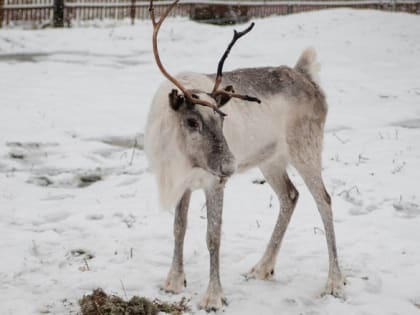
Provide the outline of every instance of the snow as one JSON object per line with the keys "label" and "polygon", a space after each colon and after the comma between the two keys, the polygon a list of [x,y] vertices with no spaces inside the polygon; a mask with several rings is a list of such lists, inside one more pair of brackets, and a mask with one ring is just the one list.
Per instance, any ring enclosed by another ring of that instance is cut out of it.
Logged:
{"label": "snow", "polygon": [[[196,307],[207,286],[209,265],[205,237],[206,225],[203,193],[196,192],[191,203],[185,249],[185,266],[188,286],[181,295],[170,295],[158,290],[169,269],[172,251],[172,212],[159,210],[155,183],[142,151],[134,148],[134,144],[141,145],[146,116],[153,94],[162,78],[154,63],[151,47],[151,25],[149,20],[132,25],[107,21],[74,28],[37,30],[5,29],[0,31],[0,275],[0,303],[3,314],[77,314],[77,299],[98,287],[121,296],[141,295],[164,300],[177,300],[186,295],[193,314],[205,314]],[[332,197],[340,263],[347,282],[344,299],[319,296],[327,278],[328,259],[322,223],[310,195],[294,170],[289,172],[301,195],[278,257],[275,279],[271,281],[246,281],[242,275],[256,263],[267,244],[278,213],[278,204],[270,187],[251,183],[263,176],[256,170],[231,178],[226,190],[221,255],[221,278],[229,305],[223,310],[228,314],[418,314],[420,306],[420,250],[420,197],[418,188],[420,153],[420,20],[417,15],[340,9],[255,20],[255,29],[237,44],[226,63],[225,69],[265,65],[294,64],[305,46],[315,46],[322,65],[321,78],[330,106],[326,129],[324,156],[324,179]],[[187,71],[214,72],[218,59],[232,36],[232,27],[219,27],[199,24],[180,18],[166,20],[160,35],[161,57],[170,72]]]}

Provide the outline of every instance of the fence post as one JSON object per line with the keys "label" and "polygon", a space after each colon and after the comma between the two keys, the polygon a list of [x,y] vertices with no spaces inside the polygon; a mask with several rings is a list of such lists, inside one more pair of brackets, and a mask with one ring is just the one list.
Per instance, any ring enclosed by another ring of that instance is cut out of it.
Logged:
{"label": "fence post", "polygon": [[136,9],[135,4],[135,0],[131,0],[130,17],[131,15],[131,24],[134,25],[135,21]]}
{"label": "fence post", "polygon": [[0,0],[0,27],[1,29],[3,24],[4,10],[3,8],[4,4],[4,0]]}
{"label": "fence post", "polygon": [[64,27],[64,0],[54,0],[53,17],[53,26],[56,27]]}

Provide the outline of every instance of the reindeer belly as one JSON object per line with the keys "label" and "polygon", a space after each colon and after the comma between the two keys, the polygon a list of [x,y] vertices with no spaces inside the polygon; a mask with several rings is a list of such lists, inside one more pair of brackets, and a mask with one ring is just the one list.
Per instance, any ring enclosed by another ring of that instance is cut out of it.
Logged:
{"label": "reindeer belly", "polygon": [[287,110],[287,103],[278,97],[277,99],[263,99],[262,104],[254,104],[234,102],[230,105],[226,105],[226,111],[228,115],[225,119],[224,126],[224,134],[230,149],[236,160],[237,164],[237,172],[242,172],[262,164],[271,159],[283,158],[287,160],[287,146],[285,138],[286,123],[285,119]]}
{"label": "reindeer belly", "polygon": [[237,169],[238,172],[243,172],[249,169],[257,166],[273,158],[277,155],[278,151],[278,143],[273,142],[263,146],[256,149],[258,150],[252,150],[248,155],[237,161],[238,164]]}
{"label": "reindeer belly", "polygon": [[243,172],[247,170],[258,166],[272,159],[281,158],[287,159],[287,148],[284,133],[280,130],[280,126],[266,125],[258,131],[252,132],[249,130],[240,134],[233,133],[229,132],[229,128],[226,128],[225,135],[229,147],[236,160],[237,166],[237,172]]}

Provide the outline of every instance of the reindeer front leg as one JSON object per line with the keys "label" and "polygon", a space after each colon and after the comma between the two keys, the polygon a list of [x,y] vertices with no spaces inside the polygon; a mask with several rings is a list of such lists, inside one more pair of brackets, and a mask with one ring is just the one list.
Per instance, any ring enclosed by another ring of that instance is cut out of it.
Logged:
{"label": "reindeer front leg", "polygon": [[169,273],[165,282],[161,287],[164,291],[175,293],[180,293],[186,285],[186,283],[183,265],[183,247],[185,235],[187,224],[187,218],[190,199],[191,195],[191,191],[187,190],[183,195],[181,199],[177,205],[175,212],[174,223],[174,239],[175,239],[173,256],[172,263]]}
{"label": "reindeer front leg", "polygon": [[226,303],[221,285],[219,271],[219,253],[221,233],[222,217],[223,204],[224,186],[224,182],[218,182],[205,190],[207,210],[207,244],[210,256],[210,277],[207,291],[200,303],[199,306],[207,311],[214,311],[220,309]]}

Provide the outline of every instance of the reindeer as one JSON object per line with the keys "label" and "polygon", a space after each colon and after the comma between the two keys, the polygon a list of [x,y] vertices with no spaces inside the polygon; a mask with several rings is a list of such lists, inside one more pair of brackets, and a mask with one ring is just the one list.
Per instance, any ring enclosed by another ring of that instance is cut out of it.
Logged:
{"label": "reindeer", "polygon": [[[314,49],[310,48],[303,52],[294,68],[284,66],[240,69],[222,74],[224,62],[236,41],[252,29],[253,23],[243,32],[235,32],[232,40],[219,62],[216,74],[184,73],[174,77],[167,72],[160,59],[157,43],[157,36],[163,21],[178,1],[174,2],[156,22],[152,0],[149,8],[153,25],[153,51],[156,62],[161,72],[168,80],[159,87],[152,102],[145,132],[145,150],[151,169],[156,175],[161,205],[166,209],[175,206],[174,233],[175,242],[171,268],[162,289],[169,292],[180,293],[186,285],[183,263],[183,245],[187,222],[187,215],[192,190],[203,189],[205,193],[207,212],[207,245],[210,255],[210,278],[207,291],[198,306],[208,311],[220,309],[226,301],[223,293],[219,272],[219,253],[224,191],[227,180],[234,174],[258,167],[280,201],[280,212],[270,240],[261,259],[246,275],[247,278],[268,279],[273,278],[276,259],[284,235],[298,199],[299,193],[288,176],[287,167],[290,163],[300,174],[315,200],[324,225],[329,255],[329,270],[325,293],[338,296],[342,290],[343,281],[338,262],[330,196],[325,188],[321,173],[321,158],[324,126],[327,113],[326,99],[317,79],[318,67]],[[219,88],[223,82],[226,88]]]}

